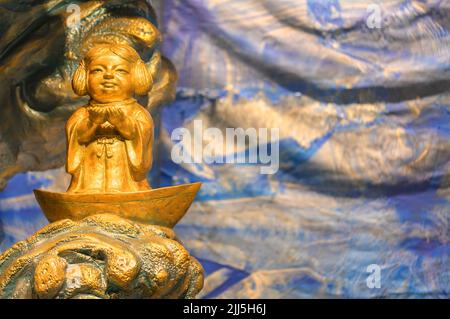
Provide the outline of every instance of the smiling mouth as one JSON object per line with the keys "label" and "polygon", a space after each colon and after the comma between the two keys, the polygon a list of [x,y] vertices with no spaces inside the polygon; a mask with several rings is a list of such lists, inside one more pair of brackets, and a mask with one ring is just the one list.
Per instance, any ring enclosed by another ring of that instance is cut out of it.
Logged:
{"label": "smiling mouth", "polygon": [[117,84],[110,82],[103,82],[102,85],[104,88],[113,88],[117,86]]}

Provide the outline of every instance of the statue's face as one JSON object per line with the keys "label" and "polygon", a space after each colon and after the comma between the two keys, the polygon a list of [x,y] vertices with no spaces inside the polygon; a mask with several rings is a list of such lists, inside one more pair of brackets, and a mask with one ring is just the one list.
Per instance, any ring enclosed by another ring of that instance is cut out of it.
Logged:
{"label": "statue's face", "polygon": [[113,54],[101,56],[92,60],[88,67],[88,91],[92,99],[99,103],[106,103],[122,101],[133,96],[134,89],[132,84],[133,80],[131,76],[132,65],[127,61]]}

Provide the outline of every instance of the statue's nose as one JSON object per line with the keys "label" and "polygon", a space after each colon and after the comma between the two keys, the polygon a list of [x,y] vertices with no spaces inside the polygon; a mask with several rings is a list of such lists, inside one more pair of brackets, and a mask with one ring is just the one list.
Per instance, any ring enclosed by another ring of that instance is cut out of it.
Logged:
{"label": "statue's nose", "polygon": [[114,76],[112,72],[108,71],[104,73],[104,78],[106,79],[110,79],[114,78]]}

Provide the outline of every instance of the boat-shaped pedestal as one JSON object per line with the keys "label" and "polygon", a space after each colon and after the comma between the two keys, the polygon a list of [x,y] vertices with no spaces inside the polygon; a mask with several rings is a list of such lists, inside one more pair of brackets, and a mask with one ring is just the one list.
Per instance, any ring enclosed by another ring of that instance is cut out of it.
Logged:
{"label": "boat-shaped pedestal", "polygon": [[193,183],[129,193],[94,193],[90,194],[64,193],[58,193],[41,190],[34,190],[35,196],[47,219],[52,222],[64,219],[70,219],[76,221],[80,220],[88,216],[107,213],[110,214],[115,214],[121,217],[141,223],[157,225],[173,228],[182,217],[184,216],[194,200],[197,193],[202,183]]}

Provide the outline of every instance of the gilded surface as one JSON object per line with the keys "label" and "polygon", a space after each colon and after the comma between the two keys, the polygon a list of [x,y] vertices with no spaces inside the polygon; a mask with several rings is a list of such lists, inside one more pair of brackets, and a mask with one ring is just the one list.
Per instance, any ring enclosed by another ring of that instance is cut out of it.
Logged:
{"label": "gilded surface", "polygon": [[48,225],[25,241],[20,242],[0,256],[0,298],[178,298],[194,298],[203,286],[203,268],[186,250],[177,239],[174,232],[168,228],[135,223],[114,215],[103,214],[89,217],[77,222],[69,220],[64,220]]}
{"label": "gilded surface", "polygon": [[137,222],[155,224],[172,228],[176,225],[185,214],[200,189],[201,183],[194,183],[154,189],[146,192],[99,194],[76,194],[58,193],[41,190],[34,190],[36,198],[45,215],[50,222],[54,222],[63,219],[68,218],[72,220],[80,220],[88,216],[105,212],[123,217]]}
{"label": "gilded surface", "polygon": [[[203,268],[176,239],[171,229],[186,212],[200,187],[199,183],[152,190],[146,177],[152,165],[153,137],[153,120],[150,114],[135,98],[150,93],[154,84],[152,68],[146,65],[139,54],[131,45],[117,41],[113,44],[84,45],[87,51],[74,73],[72,87],[77,96],[90,96],[89,103],[76,110],[66,123],[66,139],[67,143],[66,170],[71,176],[71,182],[66,193],[56,193],[36,190],[36,196],[51,224],[24,242],[18,243],[0,257],[0,298],[193,298],[203,287]],[[152,36],[157,30],[153,28],[146,42],[157,40]]]}
{"label": "gilded surface", "polygon": [[87,54],[76,71],[73,80],[74,91],[80,96],[87,95],[91,97],[89,104],[78,109],[69,119],[66,125],[67,149],[66,171],[72,175],[72,181],[68,193],[96,193],[141,191],[150,189],[146,176],[152,165],[153,120],[148,111],[135,100],[133,96],[146,94],[151,90],[153,83],[152,78],[145,65],[136,51],[128,45],[99,45],[91,49]]}
{"label": "gilded surface", "polygon": [[152,190],[146,177],[152,165],[153,137],[153,121],[149,112],[136,101],[135,96],[147,94],[153,87],[153,78],[136,50],[126,44],[101,44],[90,49],[80,63],[73,77],[72,85],[76,95],[90,95],[89,103],[75,111],[66,123],[67,154],[66,171],[73,177],[66,193],[54,193],[36,190],[37,198],[45,214],[51,222],[67,218],[79,220],[87,216],[102,213],[111,213],[140,222],[157,224],[162,226],[173,227],[185,213],[194,199],[200,185],[194,184]]}

